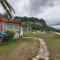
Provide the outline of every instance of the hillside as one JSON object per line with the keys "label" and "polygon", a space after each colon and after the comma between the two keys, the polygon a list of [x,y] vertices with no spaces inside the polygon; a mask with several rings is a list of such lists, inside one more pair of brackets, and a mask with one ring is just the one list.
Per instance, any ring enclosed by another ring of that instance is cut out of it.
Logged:
{"label": "hillside", "polygon": [[35,30],[48,31],[55,31],[60,32],[60,30],[56,29],[52,27],[50,27],[48,26],[43,18],[39,19],[40,18],[30,17],[21,17],[15,16],[14,19],[16,20],[20,19],[20,21],[24,23],[24,27],[31,28],[33,29],[31,30]]}

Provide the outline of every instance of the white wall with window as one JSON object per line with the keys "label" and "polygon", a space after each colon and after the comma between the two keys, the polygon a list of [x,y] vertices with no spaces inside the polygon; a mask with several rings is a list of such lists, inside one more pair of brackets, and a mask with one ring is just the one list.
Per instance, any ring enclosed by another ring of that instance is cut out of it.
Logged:
{"label": "white wall with window", "polygon": [[4,23],[3,26],[3,30],[6,31],[8,29],[13,29],[13,24],[9,23]]}
{"label": "white wall with window", "polygon": [[19,26],[16,24],[8,23],[4,23],[3,26],[3,30],[6,31],[8,29],[12,29],[16,31],[19,31]]}
{"label": "white wall with window", "polygon": [[17,24],[13,24],[13,31],[14,29],[17,33],[19,30],[19,26]]}

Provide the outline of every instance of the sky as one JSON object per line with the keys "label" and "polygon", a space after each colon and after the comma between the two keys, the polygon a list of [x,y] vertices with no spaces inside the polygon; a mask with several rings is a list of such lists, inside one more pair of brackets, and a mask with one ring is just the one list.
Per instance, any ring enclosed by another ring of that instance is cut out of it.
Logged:
{"label": "sky", "polygon": [[[19,16],[28,16],[32,17],[32,16],[40,18],[44,18],[46,22],[48,25],[56,28],[60,28],[60,0],[8,0],[8,1],[12,6],[15,10],[15,14],[12,15]],[[4,12],[3,9],[3,7],[2,9],[0,5],[1,10],[0,8],[0,12]]]}

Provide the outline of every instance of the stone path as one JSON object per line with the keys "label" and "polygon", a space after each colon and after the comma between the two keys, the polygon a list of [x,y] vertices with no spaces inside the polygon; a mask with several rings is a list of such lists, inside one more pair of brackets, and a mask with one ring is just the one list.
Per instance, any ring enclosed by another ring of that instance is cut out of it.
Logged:
{"label": "stone path", "polygon": [[49,60],[49,52],[47,47],[44,41],[44,40],[39,38],[40,44],[39,52],[38,53],[32,60]]}

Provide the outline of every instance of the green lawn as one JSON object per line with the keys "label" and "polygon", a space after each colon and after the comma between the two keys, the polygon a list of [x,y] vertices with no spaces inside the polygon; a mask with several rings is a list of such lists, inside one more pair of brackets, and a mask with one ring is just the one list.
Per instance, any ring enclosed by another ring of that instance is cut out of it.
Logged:
{"label": "green lawn", "polygon": [[60,36],[56,35],[52,33],[44,33],[46,34],[41,34],[36,36],[39,37],[45,40],[47,45],[50,52],[50,60],[60,60]]}
{"label": "green lawn", "polygon": [[60,39],[50,39],[46,42],[50,45],[60,45]]}
{"label": "green lawn", "polygon": [[34,36],[33,32],[24,32],[24,37],[33,37]]}
{"label": "green lawn", "polygon": [[32,44],[33,40],[32,38],[22,38],[19,40],[14,40],[8,43],[2,44],[0,44],[0,55],[2,53],[6,53],[10,52],[10,50],[18,46],[19,45],[26,43],[27,44]]}

